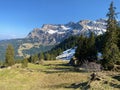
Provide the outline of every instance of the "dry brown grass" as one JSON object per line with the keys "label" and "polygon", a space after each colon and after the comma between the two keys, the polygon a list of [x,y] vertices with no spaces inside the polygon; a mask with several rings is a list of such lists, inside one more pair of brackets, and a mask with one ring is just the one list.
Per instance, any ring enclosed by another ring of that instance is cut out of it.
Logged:
{"label": "dry brown grass", "polygon": [[[91,73],[83,72],[73,72],[72,69],[74,67],[67,66],[65,61],[45,61],[47,62],[43,62],[43,65],[39,65],[29,64],[28,68],[24,69],[20,68],[16,68],[6,69],[0,70],[0,90],[86,90],[89,88],[87,87],[86,87],[88,80],[89,82],[89,77]],[[95,81],[90,84],[90,90],[119,90],[120,88],[120,81],[116,80],[118,79],[110,78],[116,75],[120,75],[120,73],[106,72],[98,72],[98,73],[100,76],[101,80],[99,81]]]}

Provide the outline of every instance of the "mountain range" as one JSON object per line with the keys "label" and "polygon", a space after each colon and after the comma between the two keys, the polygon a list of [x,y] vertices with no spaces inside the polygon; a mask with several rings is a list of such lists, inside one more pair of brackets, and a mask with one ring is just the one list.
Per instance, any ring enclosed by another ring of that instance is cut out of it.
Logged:
{"label": "mountain range", "polygon": [[95,35],[100,35],[106,32],[106,20],[102,19],[100,19],[95,21],[87,20],[82,20],[78,22],[70,22],[66,24],[45,24],[40,28],[36,28],[28,34],[25,38],[19,39],[4,40],[0,41],[0,59],[4,59],[5,53],[6,48],[8,44],[12,44],[15,50],[15,52],[16,58],[27,57],[28,57],[33,54],[46,51],[51,49],[53,47],[61,42],[67,38],[71,36],[77,35],[81,35],[89,36],[92,31]]}
{"label": "mountain range", "polygon": [[34,39],[34,40],[39,42],[40,44],[45,45],[52,45],[60,43],[62,41],[72,35],[79,35],[83,34],[83,35],[87,36],[92,32],[96,34],[97,35],[103,34],[106,30],[106,23],[104,19],[100,19],[95,21],[87,20],[82,20],[76,23],[72,22],[70,22],[66,24],[44,24],[41,28],[37,28],[35,29],[31,32],[30,32],[26,38],[30,39]]}

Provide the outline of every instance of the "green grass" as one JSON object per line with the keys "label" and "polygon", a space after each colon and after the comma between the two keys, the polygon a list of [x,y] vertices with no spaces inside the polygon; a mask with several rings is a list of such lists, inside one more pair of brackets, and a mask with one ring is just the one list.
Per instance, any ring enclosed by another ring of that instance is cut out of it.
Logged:
{"label": "green grass", "polygon": [[0,90],[88,90],[86,89],[93,90],[120,90],[120,83],[119,79],[120,73],[118,72],[99,72],[96,74],[100,75],[101,80],[99,81],[94,81],[89,85],[91,86],[87,86],[87,84],[90,78],[90,74],[92,73],[84,72],[75,72],[73,67],[67,65],[68,62],[64,61],[44,61],[42,65],[38,65],[32,64],[29,63],[27,68],[17,68],[14,66],[10,69],[0,69]]}

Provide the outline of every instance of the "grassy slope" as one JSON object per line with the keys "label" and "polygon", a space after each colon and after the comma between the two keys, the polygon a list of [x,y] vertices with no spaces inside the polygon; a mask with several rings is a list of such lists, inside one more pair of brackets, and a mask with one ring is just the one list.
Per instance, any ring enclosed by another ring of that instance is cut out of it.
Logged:
{"label": "grassy slope", "polygon": [[[101,81],[95,81],[90,84],[91,87],[86,87],[87,82],[89,81],[89,77],[91,73],[83,72],[73,72],[73,69],[75,68],[66,65],[67,62],[63,61],[46,61],[45,63],[44,61],[42,65],[37,65],[29,64],[28,68],[27,69],[17,68],[14,66],[10,69],[4,69],[0,70],[0,90],[81,90],[79,89],[85,90],[88,88],[91,90],[119,90],[120,88],[120,73],[112,72],[98,72],[98,73],[101,77]],[[117,77],[111,78],[114,76],[116,76]],[[115,75],[118,75],[118,78],[117,76]]]}

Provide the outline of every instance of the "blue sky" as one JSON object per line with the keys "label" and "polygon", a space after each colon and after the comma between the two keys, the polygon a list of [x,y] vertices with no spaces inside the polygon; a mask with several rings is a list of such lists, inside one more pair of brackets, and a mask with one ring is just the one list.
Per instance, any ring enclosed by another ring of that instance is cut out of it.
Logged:
{"label": "blue sky", "polygon": [[[44,24],[64,24],[69,22],[72,21],[76,22],[84,19],[95,20],[101,18],[106,18],[106,14],[108,11],[108,10],[110,3],[112,0],[0,0],[0,39],[17,38],[21,38],[26,37],[27,34],[35,28],[39,28]],[[114,2],[115,7],[117,8],[116,11],[116,12],[120,12],[120,0],[113,0]],[[118,20],[120,16],[120,15],[118,15]]]}

